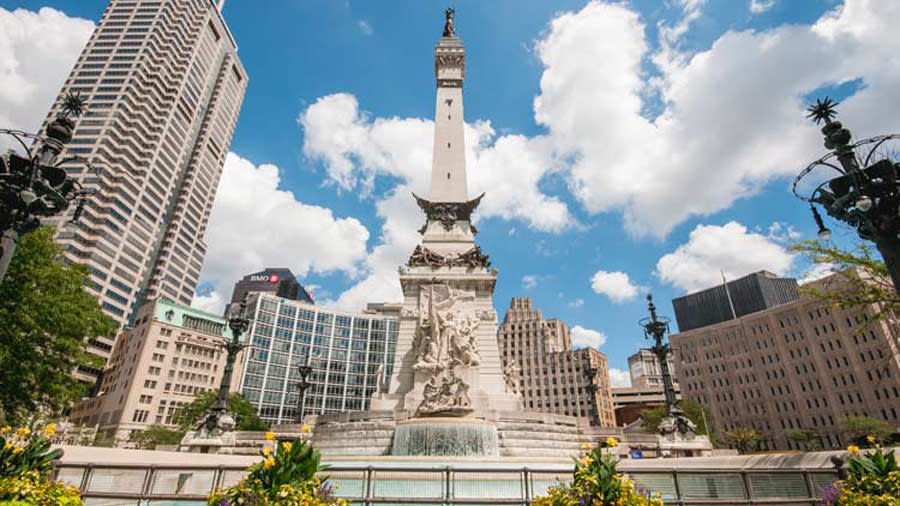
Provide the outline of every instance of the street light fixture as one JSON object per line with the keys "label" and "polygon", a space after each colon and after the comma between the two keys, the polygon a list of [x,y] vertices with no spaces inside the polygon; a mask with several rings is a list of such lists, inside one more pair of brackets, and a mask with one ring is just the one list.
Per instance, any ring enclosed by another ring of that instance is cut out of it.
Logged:
{"label": "street light fixture", "polygon": [[297,369],[300,379],[300,380],[297,384],[297,388],[299,392],[299,402],[296,421],[299,425],[303,423],[306,391],[311,385],[307,378],[311,373],[313,368],[304,359],[301,364]]}
{"label": "street light fixture", "polygon": [[226,352],[226,362],[220,384],[217,398],[210,411],[201,423],[200,429],[209,435],[217,433],[232,431],[235,427],[235,421],[228,411],[228,401],[230,386],[232,380],[235,361],[238,353],[248,345],[239,340],[249,327],[250,320],[246,315],[247,301],[246,297],[238,304],[232,304],[229,312],[228,325],[232,332],[231,340],[225,339],[220,345]]}
{"label": "street light fixture", "polygon": [[[893,159],[898,151],[886,149],[886,142],[900,140],[900,135],[895,134],[878,136],[851,143],[852,135],[840,122],[833,119],[837,114],[836,107],[838,103],[827,97],[808,108],[808,117],[817,123],[825,123],[821,130],[825,138],[825,145],[831,152],[810,164],[797,175],[791,189],[797,197],[809,203],[820,239],[829,240],[832,233],[824,224],[816,206],[821,206],[829,216],[854,228],[861,239],[874,242],[885,263],[896,292],[900,294],[900,165]],[[803,178],[818,168],[825,168],[836,171],[838,175],[816,186],[809,195],[801,195],[798,191],[798,185]]]}
{"label": "street light fixture", "polygon": [[[79,199],[72,221],[77,221],[84,208],[86,191],[82,190],[80,182],[68,177],[62,164],[81,159],[77,156],[59,161],[58,156],[73,136],[76,118],[83,114],[85,101],[81,96],[70,94],[65,95],[60,112],[47,126],[45,135],[41,136],[16,130],[0,129],[0,133],[12,136],[24,147],[26,156],[11,153],[5,158],[0,157],[0,254],[0,282],[2,282],[21,236],[36,230],[40,225],[40,219],[60,214],[66,211],[73,200]],[[32,152],[24,139],[39,141],[39,147]]]}

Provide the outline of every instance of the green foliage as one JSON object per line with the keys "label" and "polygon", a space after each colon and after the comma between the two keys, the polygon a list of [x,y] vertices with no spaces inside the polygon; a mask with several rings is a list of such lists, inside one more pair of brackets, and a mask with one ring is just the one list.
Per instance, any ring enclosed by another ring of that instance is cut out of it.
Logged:
{"label": "green foliage", "polygon": [[900,469],[893,451],[886,452],[879,446],[875,450],[861,455],[851,455],[848,464],[848,478],[844,481],[835,483],[823,499],[823,504],[830,506],[868,505],[873,506],[900,506]]}
{"label": "green foliage", "polygon": [[8,426],[0,429],[0,476],[22,475],[27,472],[32,471],[44,473],[50,469],[52,462],[60,457],[63,452],[59,449],[50,450],[51,442],[47,436],[52,436],[55,430],[55,424],[50,424],[43,434],[34,432],[27,428],[21,428],[14,431]]}
{"label": "green foliage", "polygon": [[[183,405],[177,409],[173,415],[173,421],[183,430],[192,430],[204,417],[208,413],[215,401],[218,394],[217,390],[198,393],[191,403]],[[253,405],[238,393],[232,393],[228,400],[228,409],[234,417],[237,430],[252,431],[259,431],[268,430],[269,426],[260,419]]]}
{"label": "green foliage", "polygon": [[[867,446],[884,440],[892,433],[892,426],[887,422],[876,418],[864,416],[847,416],[839,420],[842,431],[848,435],[854,442],[862,446]],[[868,436],[873,436],[875,441],[868,441]]]}
{"label": "green foliage", "polygon": [[87,267],[67,264],[57,260],[61,250],[52,240],[53,228],[43,228],[22,237],[5,278],[0,285],[0,369],[3,373],[3,380],[0,384],[0,419],[9,424],[18,424],[36,412],[59,413],[82,395],[85,386],[74,379],[71,373],[78,365],[100,367],[99,359],[85,352],[85,341],[92,337],[114,335],[117,326],[101,310],[96,298],[85,290],[89,271]]}
{"label": "green foliage", "polygon": [[[691,420],[697,427],[698,434],[706,434],[708,431],[705,421],[711,419],[711,411],[698,402],[692,399],[685,399],[678,402],[678,405],[682,410],[687,418]],[[660,423],[665,416],[666,412],[664,405],[659,407],[647,408],[640,413],[642,427],[649,432],[653,433],[657,432]]]}
{"label": "green foliage", "polygon": [[652,498],[649,494],[637,491],[632,480],[617,472],[618,459],[607,448],[615,447],[618,443],[610,437],[606,442],[595,447],[580,459],[575,459],[574,480],[570,483],[561,483],[549,488],[547,495],[535,498],[533,506],[579,506],[592,505],[605,506],[609,505],[636,506],[663,506],[663,501],[659,498]]}
{"label": "green foliage", "polygon": [[[888,270],[874,249],[864,243],[859,243],[854,251],[845,251],[823,242],[814,239],[797,243],[789,249],[802,254],[815,265],[830,267],[833,271],[841,274],[821,283],[804,285],[800,290],[807,296],[824,301],[833,306],[845,309],[868,309],[868,314],[878,320],[889,317],[900,308],[900,299],[894,289]],[[859,330],[863,330],[868,322],[861,320]]]}
{"label": "green foliage", "polygon": [[84,506],[78,488],[64,483],[51,481],[38,471],[32,470],[21,474],[13,475],[0,475],[0,504],[7,506]]}
{"label": "green foliage", "polygon": [[236,485],[222,490],[218,490],[209,496],[208,501],[209,506],[227,506],[243,504],[282,506],[306,505],[311,506],[342,506],[348,504],[345,500],[336,498],[332,487],[327,483],[327,479],[316,478],[315,474],[325,469],[320,464],[320,453],[309,445],[302,438],[292,442],[283,442],[274,453],[268,448],[263,451],[264,460],[251,466],[246,478]]}
{"label": "green foliage", "polygon": [[755,429],[743,427],[737,427],[725,433],[725,438],[729,445],[738,450],[738,452],[743,454],[756,449],[759,443],[763,440],[763,436]]}
{"label": "green foliage", "polygon": [[821,448],[820,435],[817,430],[810,428],[802,428],[800,429],[794,429],[786,431],[785,435],[786,439],[793,442],[799,446],[805,451],[814,451]]}
{"label": "green foliage", "polygon": [[160,445],[175,445],[179,444],[185,434],[185,430],[174,430],[160,424],[155,424],[142,431],[136,431],[131,434],[130,441],[136,444],[139,449],[154,449]]}

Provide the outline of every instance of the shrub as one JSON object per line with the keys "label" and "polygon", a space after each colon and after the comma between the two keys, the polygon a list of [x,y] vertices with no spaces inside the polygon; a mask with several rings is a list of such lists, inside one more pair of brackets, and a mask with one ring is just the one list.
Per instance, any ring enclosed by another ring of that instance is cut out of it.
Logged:
{"label": "shrub", "polygon": [[[900,470],[893,450],[886,452],[876,443],[874,451],[859,455],[859,447],[853,446],[847,447],[850,454],[848,465],[848,475],[846,480],[834,482],[825,495],[822,504],[826,506],[848,506],[853,505],[876,506],[900,506]],[[868,442],[874,444],[877,438],[869,435]]]}
{"label": "shrub", "polygon": [[[266,447],[262,452],[263,460],[251,466],[247,477],[236,485],[222,490],[218,490],[209,496],[208,501],[209,506],[344,506],[349,502],[335,497],[333,488],[326,479],[315,477],[316,473],[325,469],[320,464],[320,453],[307,443],[303,437],[292,442],[284,442],[277,446],[275,452]],[[273,433],[267,433],[266,438],[270,440],[275,438]],[[304,425],[304,432],[309,432],[309,427]]]}
{"label": "shrub", "polygon": [[14,506],[83,506],[79,489],[61,482],[50,481],[47,477],[53,462],[63,454],[61,449],[50,450],[51,443],[49,438],[55,434],[56,424],[50,424],[41,432],[34,432],[27,428],[13,429],[6,427],[0,428],[0,504]]}
{"label": "shrub", "polygon": [[[607,449],[617,446],[618,442],[609,437],[606,441],[595,447],[580,459],[576,459],[574,477],[572,483],[561,483],[550,488],[547,495],[536,498],[533,505],[541,506],[663,506],[663,501],[658,498],[654,498],[648,493],[637,490],[632,480],[617,472],[618,459]],[[585,449],[591,449],[588,444]]]}

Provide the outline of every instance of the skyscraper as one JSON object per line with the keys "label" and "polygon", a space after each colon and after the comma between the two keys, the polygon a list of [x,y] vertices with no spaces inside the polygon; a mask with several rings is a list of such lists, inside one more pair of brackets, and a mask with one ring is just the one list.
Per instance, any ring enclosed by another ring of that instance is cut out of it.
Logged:
{"label": "skyscraper", "polygon": [[591,347],[576,350],[572,350],[571,339],[566,324],[557,319],[545,319],[540,309],[534,308],[531,298],[512,298],[511,303],[498,330],[498,342],[505,371],[511,382],[518,382],[517,390],[525,409],[554,413],[583,418],[593,425],[608,427],[615,426],[607,359],[604,354]]}
{"label": "skyscraper", "polygon": [[267,269],[246,275],[234,285],[232,296],[230,302],[235,303],[240,302],[248,293],[267,292],[282,298],[301,301],[313,304],[314,302],[310,294],[297,280],[295,275],[288,268],[267,268]]}
{"label": "skyscraper", "polygon": [[[57,235],[66,261],[84,264],[91,268],[91,291],[97,295],[105,312],[121,324],[127,323],[143,299],[164,295],[184,305],[191,302],[206,250],[203,239],[214,197],[247,85],[247,76],[236,54],[236,45],[215,0],[157,1],[111,0],[73,69],[48,117],[54,117],[66,92],[78,93],[87,99],[87,113],[78,121],[73,139],[61,157],[77,156],[83,159],[66,164],[69,174],[95,193],[89,197],[78,227],[62,227]],[[106,359],[113,344],[109,338],[98,338],[88,349]],[[86,381],[98,371],[84,371]],[[69,215],[57,219],[68,222]]]}

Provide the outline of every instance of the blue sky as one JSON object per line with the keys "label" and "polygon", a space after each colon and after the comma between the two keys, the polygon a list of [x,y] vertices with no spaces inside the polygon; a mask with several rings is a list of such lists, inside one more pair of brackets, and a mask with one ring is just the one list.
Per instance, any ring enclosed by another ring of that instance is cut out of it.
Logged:
{"label": "blue sky", "polygon": [[[625,371],[627,356],[644,344],[637,320],[646,314],[645,292],[653,292],[663,313],[674,316],[669,301],[687,290],[708,285],[721,268],[732,278],[762,268],[801,277],[808,266],[784,250],[787,244],[816,234],[807,208],[788,192],[793,174],[824,152],[817,129],[802,118],[803,102],[825,93],[846,100],[841,116],[858,136],[898,130],[894,119],[877,104],[897,98],[898,73],[879,64],[871,48],[898,47],[880,23],[896,27],[897,6],[889,0],[866,4],[853,0],[755,0],[637,0],[615,4],[567,0],[455,1],[457,30],[467,49],[465,107],[471,135],[470,192],[487,191],[479,222],[479,242],[500,272],[494,302],[502,315],[512,296],[531,296],[544,313],[579,328],[579,339],[596,342],[602,332],[611,367]],[[430,153],[430,122],[434,106],[433,47],[441,33],[444,1],[228,0],[224,12],[250,80],[223,181],[222,198],[212,216],[201,304],[215,307],[236,277],[266,266],[290,267],[327,303],[350,306],[396,294],[399,289],[382,287],[410,251],[410,229],[421,224],[407,190],[420,188],[431,167],[417,153]],[[0,1],[6,23],[32,22],[4,11],[50,7],[62,13],[61,30],[76,17],[96,21],[107,4],[104,0]],[[273,224],[263,215],[227,220],[265,195],[277,195],[292,210],[286,223]],[[12,41],[13,55],[24,59],[36,42],[26,37]],[[52,91],[29,97],[39,119],[52,97]],[[57,63],[45,78],[62,80],[69,69]],[[853,233],[832,224],[837,240],[847,244]],[[263,178],[268,182],[250,196],[238,191]],[[238,256],[233,238],[246,235]],[[496,180],[508,181],[504,188],[492,190]]]}

